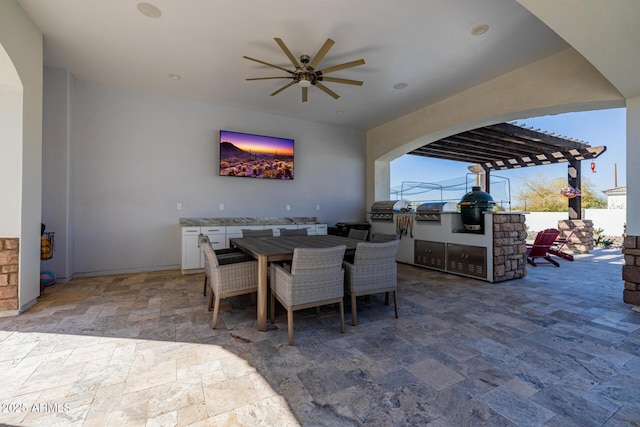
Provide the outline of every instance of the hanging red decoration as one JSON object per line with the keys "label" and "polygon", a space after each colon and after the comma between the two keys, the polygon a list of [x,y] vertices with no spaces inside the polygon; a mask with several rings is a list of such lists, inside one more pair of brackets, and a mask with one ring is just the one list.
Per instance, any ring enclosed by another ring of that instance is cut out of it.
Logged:
{"label": "hanging red decoration", "polygon": [[596,169],[596,165],[594,161],[592,161],[590,167],[591,165],[591,169],[592,173],[595,173],[596,172],[595,167]]}

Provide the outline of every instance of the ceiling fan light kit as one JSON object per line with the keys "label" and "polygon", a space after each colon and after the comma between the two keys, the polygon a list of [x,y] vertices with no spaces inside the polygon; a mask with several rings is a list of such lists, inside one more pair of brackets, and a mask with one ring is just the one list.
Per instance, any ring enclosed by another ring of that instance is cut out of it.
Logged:
{"label": "ceiling fan light kit", "polygon": [[285,76],[264,77],[256,78],[247,78],[246,81],[258,80],[281,79],[289,79],[293,80],[269,95],[274,96],[296,83],[302,88],[302,102],[307,102],[308,98],[308,88],[313,85],[337,100],[340,96],[321,83],[321,81],[362,86],[363,82],[349,79],[331,77],[324,75],[330,73],[366,64],[363,59],[352,61],[318,70],[316,68],[331,48],[335,42],[328,38],[316,55],[312,58],[308,55],[304,54],[300,56],[300,61],[298,61],[281,39],[275,38],[276,42],[294,67],[293,71],[261,60],[246,56],[244,58],[289,73]]}

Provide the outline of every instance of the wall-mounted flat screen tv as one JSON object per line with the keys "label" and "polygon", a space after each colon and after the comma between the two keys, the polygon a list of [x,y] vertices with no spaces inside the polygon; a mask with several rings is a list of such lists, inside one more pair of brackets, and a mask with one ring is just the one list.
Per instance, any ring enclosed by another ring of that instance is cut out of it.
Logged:
{"label": "wall-mounted flat screen tv", "polygon": [[219,175],[224,176],[234,176],[267,179],[290,180],[294,179],[294,140],[290,139],[221,130],[219,134],[220,150],[220,162]]}

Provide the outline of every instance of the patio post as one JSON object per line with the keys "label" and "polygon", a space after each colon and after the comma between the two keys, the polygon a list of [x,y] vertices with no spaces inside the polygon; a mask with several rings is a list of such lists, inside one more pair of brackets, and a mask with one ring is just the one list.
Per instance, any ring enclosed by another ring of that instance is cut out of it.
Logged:
{"label": "patio post", "polygon": [[[573,159],[569,161],[568,170],[568,184],[577,190],[581,190],[581,164],[579,160]],[[581,196],[579,196],[568,199],[568,206],[569,220],[582,219]]]}

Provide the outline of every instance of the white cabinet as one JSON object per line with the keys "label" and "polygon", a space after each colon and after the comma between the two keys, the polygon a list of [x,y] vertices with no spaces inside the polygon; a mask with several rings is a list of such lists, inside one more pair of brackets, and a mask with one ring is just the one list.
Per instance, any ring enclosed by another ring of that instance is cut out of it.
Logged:
{"label": "white cabinet", "polygon": [[214,226],[182,226],[182,273],[196,273],[201,271],[204,267],[204,255],[198,243],[198,236],[202,233],[208,237],[214,250],[228,248],[230,238],[242,238],[242,229],[260,230],[265,229],[272,229],[275,236],[280,236],[279,229],[282,228],[291,229],[306,228],[309,235],[327,235],[327,224],[269,224],[267,225]]}
{"label": "white cabinet", "polygon": [[205,234],[209,239],[214,250],[225,248],[225,227],[215,226],[206,226],[198,227],[190,226],[188,227],[182,227],[182,260],[181,267],[183,272],[186,270],[198,270],[204,268],[204,255],[199,245],[198,238],[199,234]]}
{"label": "white cabinet", "polygon": [[[225,240],[226,236],[226,232],[225,227],[221,226],[200,226],[200,232],[208,237],[212,247],[214,250],[221,249],[228,247]],[[204,268],[205,264],[204,256],[204,251],[200,247],[200,268]]]}
{"label": "white cabinet", "polygon": [[226,247],[225,242],[225,238],[226,232],[225,227],[217,226],[208,226],[206,227],[200,227],[200,232],[208,237],[213,248],[214,249],[222,249]]}
{"label": "white cabinet", "polygon": [[200,227],[182,227],[182,270],[197,269],[201,268],[201,253],[198,243],[198,236],[200,233]]}
{"label": "white cabinet", "polygon": [[327,224],[316,224],[315,227],[315,234],[318,235],[327,235],[328,233],[328,228]]}

